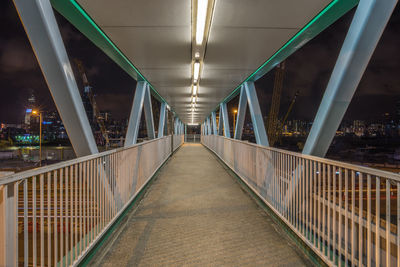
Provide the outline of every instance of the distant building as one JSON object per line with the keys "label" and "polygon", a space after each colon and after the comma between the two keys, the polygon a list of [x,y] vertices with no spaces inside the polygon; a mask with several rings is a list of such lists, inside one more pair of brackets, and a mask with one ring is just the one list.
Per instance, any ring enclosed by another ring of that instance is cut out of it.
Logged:
{"label": "distant building", "polygon": [[[27,102],[25,108],[25,114],[24,119],[25,129],[29,130],[32,122],[32,118],[34,118],[32,115],[32,111],[36,108],[37,104],[36,103],[36,98],[33,92],[33,90],[27,100]],[[34,121],[36,121],[35,119]]]}

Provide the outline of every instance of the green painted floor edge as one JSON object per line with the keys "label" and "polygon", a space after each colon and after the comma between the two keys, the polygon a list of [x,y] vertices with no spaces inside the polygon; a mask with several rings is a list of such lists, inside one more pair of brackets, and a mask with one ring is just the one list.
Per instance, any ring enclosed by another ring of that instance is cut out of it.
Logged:
{"label": "green painted floor edge", "polygon": [[101,238],[97,242],[93,248],[82,260],[77,266],[87,266],[102,246],[109,238],[112,234],[117,228],[123,219],[142,198],[150,186],[158,175],[160,171],[167,163],[176,152],[180,149],[182,145],[174,151],[171,154],[157,170],[147,183],[137,195],[125,209],[122,213],[118,218]]}
{"label": "green painted floor edge", "polygon": [[260,207],[281,227],[287,235],[296,245],[308,258],[311,262],[317,266],[328,266],[300,237],[289,227],[286,224],[282,219],[278,217],[275,213],[255,192],[236,174],[234,170],[233,170],[227,165],[210,149],[204,145],[203,146],[207,149],[213,154],[220,164],[224,166],[227,171],[238,183],[243,189],[247,193],[253,198],[258,205]]}

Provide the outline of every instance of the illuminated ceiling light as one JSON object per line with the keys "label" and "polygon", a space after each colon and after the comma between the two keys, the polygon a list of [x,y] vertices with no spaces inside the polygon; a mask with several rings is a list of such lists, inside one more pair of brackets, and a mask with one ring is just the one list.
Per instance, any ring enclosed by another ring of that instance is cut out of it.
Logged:
{"label": "illuminated ceiling light", "polygon": [[196,31],[196,43],[197,45],[201,45],[203,41],[206,21],[207,12],[208,0],[198,0],[197,11]]}
{"label": "illuminated ceiling light", "polygon": [[196,102],[196,98],[194,97],[192,97],[192,103],[194,104]]}
{"label": "illuminated ceiling light", "polygon": [[199,62],[195,62],[194,65],[194,73],[193,77],[195,82],[198,80],[199,76],[200,67],[200,63]]}
{"label": "illuminated ceiling light", "polygon": [[193,96],[196,96],[197,94],[198,85],[194,85],[193,88]]}
{"label": "illuminated ceiling light", "polygon": [[200,53],[198,52],[195,53],[195,58],[198,59],[200,57]]}

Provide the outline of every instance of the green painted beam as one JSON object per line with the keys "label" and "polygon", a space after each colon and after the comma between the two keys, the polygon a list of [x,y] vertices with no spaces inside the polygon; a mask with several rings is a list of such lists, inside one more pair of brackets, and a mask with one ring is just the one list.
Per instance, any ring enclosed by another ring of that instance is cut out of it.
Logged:
{"label": "green painted beam", "polygon": [[[317,15],[298,32],[254,72],[232,91],[222,102],[228,102],[239,94],[242,83],[249,81],[255,82],[262,77],[276,66],[302,47],[311,40],[336,21],[357,5],[360,0],[333,0]],[[218,109],[219,105],[215,108]]]}
{"label": "green painted beam", "polygon": [[112,41],[86,12],[75,0],[50,0],[53,7],[83,34],[116,63],[133,78],[138,81],[146,81],[149,83],[152,90],[152,95],[160,101],[168,104],[167,102],[133,64]]}

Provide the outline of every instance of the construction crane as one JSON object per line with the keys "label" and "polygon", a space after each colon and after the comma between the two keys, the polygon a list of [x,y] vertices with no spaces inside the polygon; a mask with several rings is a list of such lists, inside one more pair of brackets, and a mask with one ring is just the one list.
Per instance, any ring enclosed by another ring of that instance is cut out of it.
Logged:
{"label": "construction crane", "polygon": [[[104,119],[101,115],[96,103],[92,88],[89,84],[84,67],[82,61],[78,59],[74,59],[74,61],[78,68],[78,70],[81,76],[84,87],[84,92],[88,98],[93,112],[92,116],[96,121],[100,129],[102,135],[105,141],[106,148],[108,148],[110,144],[110,140],[104,123]],[[90,116],[90,114],[87,115]]]}
{"label": "construction crane", "polygon": [[289,106],[288,110],[283,119],[281,124],[282,126],[283,128],[285,124],[289,115],[291,112],[296,101],[297,97],[298,96],[300,91],[296,91],[296,92]]}
{"label": "construction crane", "polygon": [[275,142],[278,141],[279,141],[280,144],[282,140],[281,139],[283,130],[288,117],[290,114],[297,99],[298,94],[299,96],[299,91],[296,91],[296,92],[290,103],[289,107],[285,115],[282,120],[282,121],[277,129],[277,136]]}
{"label": "construction crane", "polygon": [[267,133],[270,146],[274,145],[278,138],[278,117],[281,97],[283,85],[283,81],[285,70],[285,62],[281,62],[277,67],[275,73],[274,86],[273,90],[271,106],[268,118],[267,129]]}

